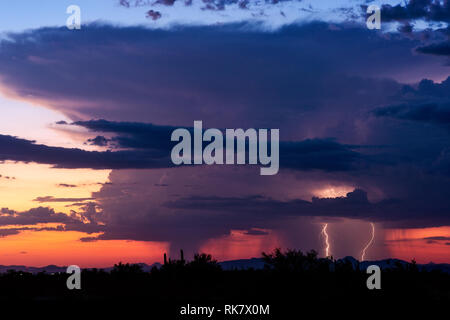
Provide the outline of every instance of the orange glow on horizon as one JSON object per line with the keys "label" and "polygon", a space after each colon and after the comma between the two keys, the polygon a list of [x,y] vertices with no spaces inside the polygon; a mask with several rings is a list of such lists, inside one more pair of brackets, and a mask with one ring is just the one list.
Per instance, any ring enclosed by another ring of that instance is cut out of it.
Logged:
{"label": "orange glow on horizon", "polygon": [[[391,257],[409,261],[414,259],[419,263],[427,263],[431,262],[438,263],[450,263],[450,241],[444,239],[450,237],[450,226],[446,226],[444,227],[425,228],[413,229],[385,229],[385,240]],[[443,240],[429,239],[425,239],[433,237],[444,237]]]}
{"label": "orange glow on horizon", "polygon": [[151,264],[155,262],[161,262],[163,259],[163,253],[168,251],[169,247],[168,243],[124,240],[104,240],[93,242],[83,242],[79,240],[80,238],[94,235],[88,235],[80,232],[70,231],[58,232],[60,231],[42,231],[38,232],[30,231],[24,231],[19,234],[2,238],[0,245],[0,265],[22,265],[40,267],[52,264],[62,266],[74,264],[83,267],[110,267],[119,262],[128,263],[144,263]]}

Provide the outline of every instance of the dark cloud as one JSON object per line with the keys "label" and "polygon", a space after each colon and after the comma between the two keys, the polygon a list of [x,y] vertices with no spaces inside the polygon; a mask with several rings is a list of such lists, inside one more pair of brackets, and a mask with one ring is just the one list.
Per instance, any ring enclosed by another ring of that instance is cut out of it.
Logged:
{"label": "dark cloud", "polygon": [[446,56],[450,56],[450,42],[448,41],[446,42],[441,42],[419,47],[415,50],[421,53],[435,55]]}
{"label": "dark cloud", "polygon": [[87,143],[91,145],[99,146],[103,147],[108,145],[108,142],[109,140],[103,136],[97,136],[97,137],[90,139],[87,140]]}
{"label": "dark cloud", "polygon": [[447,0],[442,1],[430,0],[410,0],[402,4],[398,4],[394,6],[387,4],[382,5],[381,8],[382,20],[387,22],[394,21],[410,21],[422,19],[424,20],[438,22],[450,22],[450,2]]}
{"label": "dark cloud", "polygon": [[[203,120],[206,126],[219,128],[244,127],[265,127],[282,128],[286,139],[303,139],[311,132],[322,138],[324,129],[334,125],[325,119],[333,118],[336,122],[351,118],[355,111],[388,102],[386,98],[398,89],[399,83],[379,77],[392,77],[412,80],[420,77],[416,70],[426,70],[430,76],[444,73],[440,60],[428,55],[412,55],[411,50],[420,45],[420,41],[393,35],[389,38],[375,34],[365,28],[341,25],[333,29],[323,22],[286,27],[274,32],[263,32],[250,25],[232,25],[176,28],[168,30],[152,30],[140,27],[117,27],[106,25],[92,24],[75,33],[63,28],[46,28],[11,34],[0,43],[0,70],[3,84],[10,93],[25,99],[32,99],[64,113],[73,119],[82,120],[104,118],[119,121],[138,121],[175,126],[191,126],[194,120]],[[368,79],[368,74],[379,78]],[[346,125],[347,130],[352,130],[352,125]],[[84,54],[85,50],[91,52],[90,56]],[[370,62],[366,59],[370,51]],[[211,77],[211,72],[218,76]]]}
{"label": "dark cloud", "polygon": [[16,212],[17,211],[11,210],[8,208],[1,208],[0,212],[3,214],[12,215],[14,215]]}
{"label": "dark cloud", "polygon": [[379,117],[390,117],[404,120],[408,120],[421,122],[425,122],[443,125],[447,125],[450,124],[450,103],[445,105],[441,105],[430,103],[431,104],[415,105],[407,105],[391,106],[378,109],[374,111],[374,114]]}
{"label": "dark cloud", "polygon": [[148,12],[147,10],[146,17],[149,18],[150,18],[155,21],[156,20],[160,19],[162,16],[160,12],[158,11],[153,10],[149,10]]}
{"label": "dark cloud", "polygon": [[[309,139],[302,141],[294,141],[290,142],[284,141],[280,141],[280,164],[281,168],[286,168],[304,170],[319,169],[329,171],[350,170],[355,169],[357,162],[367,161],[363,156],[354,150],[357,146],[342,145],[332,139]],[[171,132],[177,127],[165,126],[158,126],[151,124],[132,122],[117,122],[102,120],[91,120],[89,121],[77,121],[72,124],[84,127],[93,131],[120,134],[109,139],[119,148],[151,149],[164,150],[168,155],[174,143],[170,141]],[[193,127],[188,127],[187,129],[193,134]]]}
{"label": "dark cloud", "polygon": [[74,202],[81,201],[94,200],[94,198],[56,198],[52,196],[46,196],[42,197],[38,197],[34,199],[33,200],[33,201],[40,202]]}
{"label": "dark cloud", "polygon": [[67,188],[74,188],[79,186],[72,184],[61,183],[57,185],[60,187]]}
{"label": "dark cloud", "polygon": [[[121,130],[128,130],[129,136],[118,136],[112,139],[122,147],[135,148],[136,150],[106,152],[89,151],[48,146],[35,144],[33,141],[21,139],[10,136],[0,135],[0,146],[3,151],[0,155],[0,160],[8,160],[51,164],[58,168],[90,168],[97,169],[158,168],[171,167],[170,152],[174,143],[170,141],[170,131],[165,127],[160,127],[149,124],[129,123],[109,123],[103,120],[103,124],[107,123],[117,127],[125,126]],[[351,170],[355,168],[357,162],[363,159],[360,154],[352,150],[352,146],[342,145],[332,140],[320,139],[309,139],[304,141],[294,142],[280,142],[280,167],[299,170],[307,170],[316,169],[330,171]],[[51,197],[35,199],[37,201],[50,201]],[[138,127],[137,134],[134,127]]]}
{"label": "dark cloud", "polygon": [[0,147],[2,151],[0,155],[0,160],[8,160],[26,162],[33,162],[53,165],[55,168],[81,168],[104,169],[137,168],[153,168],[170,166],[170,153],[152,150],[140,151],[121,151],[111,152],[107,151],[103,152],[91,151],[87,151],[79,149],[71,149],[59,147],[51,147],[44,145],[36,144],[32,141],[5,135],[0,135]]}
{"label": "dark cloud", "polygon": [[[2,209],[2,214],[0,214],[0,227],[9,227],[7,228],[0,228],[0,237],[18,234],[23,231],[33,231],[37,232],[44,231],[57,231],[61,232],[68,231],[76,231],[90,234],[104,232],[104,226],[101,220],[102,214],[95,205],[87,204],[77,212],[72,210],[70,215],[56,212],[51,208],[47,207],[39,207],[19,212],[6,209]],[[44,226],[50,223],[57,224],[56,226]]]}
{"label": "dark cloud", "polygon": [[440,83],[428,79],[424,79],[420,81],[416,89],[409,86],[404,86],[403,91],[404,97],[408,97],[408,95],[412,95],[413,98],[441,99],[444,98],[450,99],[450,77],[446,77],[448,78]]}
{"label": "dark cloud", "polygon": [[[89,219],[89,212],[83,212],[77,213],[73,212],[71,216],[61,213],[56,213],[53,209],[46,207],[40,207],[21,212],[15,212],[12,214],[4,214],[0,215],[0,226],[11,226],[20,225],[25,226],[50,223],[59,223],[62,225],[55,227],[21,227],[12,229],[11,234],[16,234],[23,230],[46,231],[79,231],[89,233],[99,232],[103,230],[103,226],[96,223],[93,219]],[[4,236],[9,235],[7,231]],[[11,229],[0,229],[3,230],[9,230]]]}
{"label": "dark cloud", "polygon": [[38,232],[43,231],[65,231],[64,227],[60,226],[56,226],[58,227],[16,227],[4,229],[0,229],[0,237],[6,237],[11,235],[15,235],[20,233],[23,231],[34,231]]}
{"label": "dark cloud", "polygon": [[234,212],[238,211],[242,214],[257,214],[260,219],[274,215],[279,218],[291,216],[343,217],[370,221],[383,222],[387,225],[395,225],[398,221],[402,224],[407,223],[411,226],[429,223],[429,226],[448,225],[450,221],[448,214],[450,207],[450,202],[440,204],[440,208],[429,209],[435,205],[424,198],[414,202],[410,199],[387,199],[374,203],[369,202],[365,191],[356,189],[345,197],[331,198],[314,198],[310,201],[300,200],[282,201],[260,196],[254,196],[238,198],[208,197],[196,197],[184,198],[166,203],[170,207],[182,210],[199,210],[225,212]]}
{"label": "dark cloud", "polygon": [[[89,130],[94,132],[113,133],[117,135],[109,139],[99,136],[96,139],[102,142],[108,143],[112,147],[130,149],[151,149],[162,150],[165,152],[169,152],[174,145],[170,138],[172,132],[178,127],[168,126],[160,126],[149,123],[135,122],[119,122],[100,119],[101,120],[78,121],[71,124],[89,129]],[[191,132],[192,134],[192,128],[189,128]],[[95,139],[89,139],[93,141]]]}
{"label": "dark cloud", "polygon": [[411,34],[413,31],[413,25],[412,25],[408,23],[405,23],[403,24],[398,27],[398,31],[405,34]]}
{"label": "dark cloud", "polygon": [[79,241],[84,242],[94,242],[99,240],[99,237],[83,237],[79,239],[81,240]]}
{"label": "dark cloud", "polygon": [[164,5],[171,6],[175,3],[176,0],[158,0],[154,3],[160,3]]}
{"label": "dark cloud", "polygon": [[0,229],[0,237],[4,237],[17,234],[21,232],[20,231],[16,229]]}
{"label": "dark cloud", "polygon": [[355,170],[360,164],[364,162],[368,164],[368,158],[353,150],[352,146],[348,146],[340,144],[335,141],[328,139],[309,139],[299,142],[280,142],[280,167],[293,169],[304,170],[319,169],[327,171],[340,171]]}
{"label": "dark cloud", "polygon": [[450,240],[450,237],[440,236],[436,236],[432,237],[427,237],[423,239],[429,240],[442,241],[446,241]]}
{"label": "dark cloud", "polygon": [[434,83],[433,81],[424,79],[418,84],[416,88],[410,86],[406,86],[402,89],[401,98],[404,102],[400,104],[382,107],[375,109],[372,113],[378,117],[388,117],[403,120],[407,120],[442,125],[448,125],[450,122],[450,77],[449,77],[441,83]]}
{"label": "dark cloud", "polygon": [[85,207],[86,209],[86,206],[96,206],[96,203],[94,202],[75,202],[73,203],[67,204],[66,207]]}

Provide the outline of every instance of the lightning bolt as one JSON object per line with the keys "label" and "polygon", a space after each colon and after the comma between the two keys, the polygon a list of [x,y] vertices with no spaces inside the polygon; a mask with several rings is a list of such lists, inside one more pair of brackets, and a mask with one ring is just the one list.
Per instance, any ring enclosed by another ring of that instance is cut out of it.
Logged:
{"label": "lightning bolt", "polygon": [[328,224],[326,222],[323,226],[321,233],[324,237],[325,241],[325,257],[329,257],[330,246],[329,241],[329,237],[327,232],[327,228]]}
{"label": "lightning bolt", "polygon": [[366,252],[366,250],[370,247],[373,242],[375,234],[375,227],[374,223],[370,222],[372,230],[371,237],[370,241],[367,244],[362,251],[361,260],[362,261],[364,261],[365,256]]}

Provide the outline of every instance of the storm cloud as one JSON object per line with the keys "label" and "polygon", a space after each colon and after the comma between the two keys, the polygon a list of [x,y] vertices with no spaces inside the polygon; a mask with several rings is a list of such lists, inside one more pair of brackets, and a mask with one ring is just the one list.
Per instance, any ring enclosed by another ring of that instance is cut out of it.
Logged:
{"label": "storm cloud", "polygon": [[396,79],[420,79],[426,75],[419,75],[414,69],[426,70],[431,75],[445,73],[440,61],[428,55],[412,55],[411,50],[423,43],[399,36],[389,39],[355,25],[332,27],[325,23],[312,23],[303,25],[292,25],[273,32],[264,32],[249,24],[200,27],[183,27],[166,30],[153,30],[140,27],[115,27],[110,25],[92,24],[75,33],[63,28],[45,28],[10,34],[0,42],[0,71],[2,75],[2,85],[10,95],[33,101],[62,112],[74,120],[105,119],[119,121],[138,121],[171,126],[191,126],[194,119],[200,119],[209,127],[223,128],[238,127],[282,127],[286,139],[303,139],[311,130],[317,136],[325,137],[324,128],[316,123],[334,118],[338,122],[350,117],[357,110],[388,102],[386,98],[401,86],[393,80],[381,79],[390,76]]}
{"label": "storm cloud", "polygon": [[410,0],[402,4],[393,5],[386,4],[382,5],[381,9],[383,17],[383,21],[394,21],[417,20],[421,19],[429,21],[442,22],[450,22],[450,2],[447,0],[442,1],[430,0]]}
{"label": "storm cloud", "polygon": [[[84,241],[116,239],[170,242],[175,249],[182,247],[193,252],[207,241],[230,234],[231,230],[241,230],[248,235],[261,236],[273,230],[287,239],[296,239],[300,230],[310,236],[318,230],[318,222],[347,219],[365,222],[373,221],[387,227],[420,227],[449,225],[450,200],[450,156],[447,126],[449,94],[448,69],[440,55],[416,53],[430,44],[428,40],[396,34],[375,33],[359,26],[344,24],[304,23],[268,33],[248,24],[201,27],[175,27],[169,30],[152,30],[141,27],[118,27],[100,24],[88,25],[79,32],[70,32],[62,28],[44,28],[10,35],[0,43],[0,68],[2,84],[9,96],[32,101],[65,114],[73,122],[57,124],[65,128],[81,127],[90,133],[88,143],[111,151],[90,151],[49,146],[10,136],[0,136],[0,160],[46,163],[58,168],[112,169],[108,182],[92,195],[92,203],[77,202],[90,226],[74,221],[64,221],[53,213],[40,220],[60,220],[67,229],[101,230],[102,235],[85,237]],[[273,177],[260,177],[253,166],[187,166],[176,168],[170,166],[170,133],[176,127],[191,127],[194,120],[202,120],[206,128],[280,128],[280,171]],[[344,195],[325,197],[327,189],[347,190]],[[423,17],[423,13],[405,16]]]}

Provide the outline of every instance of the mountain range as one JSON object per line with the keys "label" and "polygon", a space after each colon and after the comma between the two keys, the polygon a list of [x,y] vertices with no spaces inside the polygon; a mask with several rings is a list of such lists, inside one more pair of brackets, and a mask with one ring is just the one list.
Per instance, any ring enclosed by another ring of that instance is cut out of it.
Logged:
{"label": "mountain range", "polygon": [[[336,262],[350,263],[355,270],[358,266],[360,270],[365,270],[370,265],[378,265],[383,270],[391,269],[395,268],[399,265],[405,266],[409,264],[409,262],[397,259],[387,259],[371,261],[366,261],[360,262],[356,259],[350,256],[348,256],[337,260]],[[225,261],[219,263],[223,270],[246,269],[263,269],[265,264],[262,258],[251,258],[249,259],[244,259]],[[20,265],[8,265],[10,266],[0,265],[0,273],[4,273],[10,270],[12,270],[33,273],[34,274],[42,272],[51,273],[55,273],[66,272],[67,267],[63,266],[50,265],[41,267],[32,267]],[[447,273],[450,273],[450,264],[436,264],[431,262],[427,264],[417,264],[419,271],[432,271],[436,270]],[[138,263],[144,272],[149,272],[153,267],[160,268],[162,264],[156,263],[150,265],[145,263]],[[97,268],[102,269],[107,272],[111,271],[114,267],[109,267],[105,268]]]}

